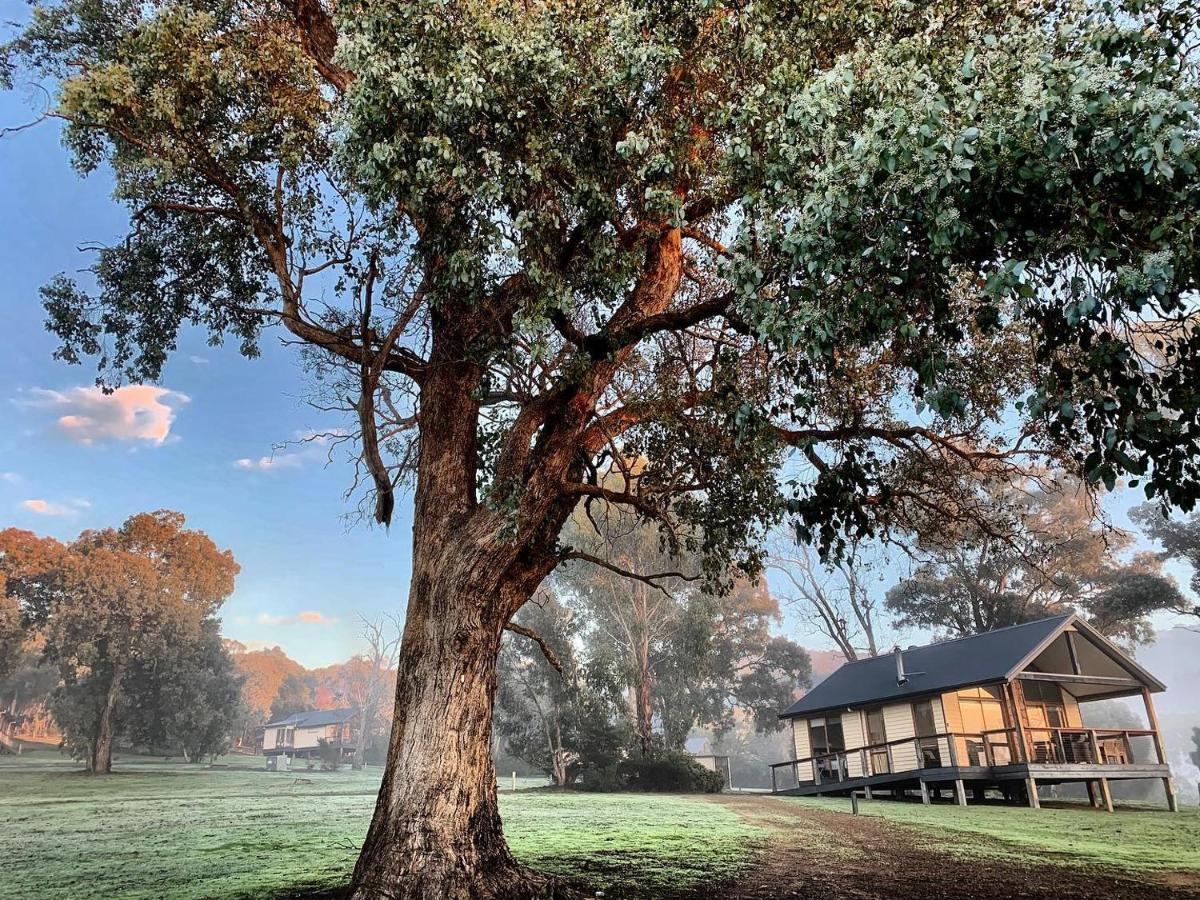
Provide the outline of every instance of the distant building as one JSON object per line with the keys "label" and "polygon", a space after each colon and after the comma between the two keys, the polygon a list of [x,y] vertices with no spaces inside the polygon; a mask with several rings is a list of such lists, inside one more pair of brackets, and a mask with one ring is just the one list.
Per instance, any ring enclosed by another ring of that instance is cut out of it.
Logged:
{"label": "distant building", "polygon": [[[918,789],[924,802],[946,789],[964,806],[968,786],[979,796],[991,788],[1038,806],[1038,784],[1085,783],[1093,804],[1112,809],[1109,780],[1161,779],[1170,809],[1177,810],[1177,800],[1151,695],[1165,689],[1161,682],[1077,615],[1065,615],[844,664],[780,715],[792,724],[794,759],[771,766],[774,791],[794,795],[811,795],[886,792],[897,796]],[[1080,704],[1117,697],[1140,697],[1144,702],[1148,727],[1141,729],[1097,729],[1083,727]]]}
{"label": "distant building", "polygon": [[319,757],[322,739],[329,745],[339,748],[343,759],[352,759],[358,751],[359,739],[355,726],[359,720],[361,711],[355,708],[304,711],[276,721],[269,722],[263,727],[262,752],[269,759],[283,756],[290,759]]}
{"label": "distant building", "polygon": [[731,787],[730,756],[714,754],[709,739],[702,736],[687,739],[684,749],[701,765],[708,770],[718,772],[723,776],[726,787]]}

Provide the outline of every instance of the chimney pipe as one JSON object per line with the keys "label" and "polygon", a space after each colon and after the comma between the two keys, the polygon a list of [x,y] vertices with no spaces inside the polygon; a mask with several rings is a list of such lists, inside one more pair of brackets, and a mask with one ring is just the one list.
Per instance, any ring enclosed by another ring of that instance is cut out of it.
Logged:
{"label": "chimney pipe", "polygon": [[905,670],[902,652],[900,646],[896,645],[893,650],[896,666],[896,675],[897,685],[901,686],[907,683],[908,679]]}

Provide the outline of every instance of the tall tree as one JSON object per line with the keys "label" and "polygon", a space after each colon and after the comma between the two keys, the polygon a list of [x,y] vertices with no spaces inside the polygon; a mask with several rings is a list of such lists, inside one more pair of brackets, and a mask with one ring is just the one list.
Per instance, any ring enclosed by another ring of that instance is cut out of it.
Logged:
{"label": "tall tree", "polygon": [[851,553],[823,562],[812,548],[805,545],[793,546],[777,541],[767,562],[769,568],[783,575],[788,584],[783,602],[797,612],[821,634],[833,641],[842,656],[849,661],[879,655],[884,624],[878,615],[881,597],[871,592],[869,583],[873,566],[861,549],[852,545]]}
{"label": "tall tree", "polygon": [[[198,638],[202,624],[232,591],[238,567],[229,551],[220,551],[204,533],[185,529],[183,515],[168,511],[132,515],[119,529],[87,530],[69,545],[55,547],[44,554],[50,566],[23,583],[30,589],[22,602],[33,611],[46,634],[46,656],[57,664],[63,684],[54,696],[55,715],[73,749],[86,759],[89,771],[99,774],[111,771],[116,712],[125,676],[133,664],[164,653],[169,648]],[[18,555],[5,553],[0,564],[20,561]],[[8,578],[10,591],[16,579]]]}
{"label": "tall tree", "polygon": [[1150,505],[1143,505],[1131,511],[1131,518],[1140,525],[1150,539],[1159,543],[1162,548],[1159,558],[1164,561],[1171,560],[1181,561],[1192,567],[1190,585],[1192,596],[1190,600],[1181,597],[1177,612],[1200,619],[1200,565],[1200,514],[1181,519],[1173,519],[1163,514],[1162,510]]}
{"label": "tall tree", "polygon": [[272,721],[279,721],[295,714],[313,709],[316,704],[316,693],[317,687],[315,678],[308,672],[288,674],[282,682],[271,704],[270,717]]}
{"label": "tall tree", "polygon": [[228,751],[240,715],[242,679],[220,636],[218,619],[208,618],[202,622],[197,639],[167,645],[161,653],[134,661],[127,677],[125,727],[132,740],[153,748],[177,748],[187,761],[196,763]]}
{"label": "tall tree", "polygon": [[367,646],[367,651],[354,657],[342,666],[339,689],[339,698],[358,710],[359,745],[352,764],[355,769],[363,768],[367,751],[375,731],[375,725],[382,715],[381,707],[394,691],[397,659],[402,631],[401,623],[392,615],[372,620],[363,619],[360,633]]}
{"label": "tall tree", "polygon": [[1011,517],[1012,529],[999,533],[989,529],[959,528],[924,545],[925,561],[908,577],[888,591],[885,604],[898,618],[898,625],[933,629],[959,637],[1066,612],[1081,612],[1103,633],[1130,645],[1150,641],[1154,634],[1146,617],[1155,611],[1177,608],[1181,601],[1178,588],[1150,554],[1140,553],[1124,560],[1121,553],[1132,545],[1133,536],[1094,521],[1091,497],[1077,484],[1068,480],[984,485],[995,506]]}
{"label": "tall tree", "polygon": [[[5,70],[24,65],[58,79],[55,108],[81,171],[108,164],[132,216],[129,238],[99,253],[90,286],[59,277],[44,292],[64,360],[100,354],[105,380],[157,378],[185,322],[236,338],[251,355],[264,324],[277,322],[305,345],[354,422],[375,519],[389,522],[400,483],[415,485],[412,577],[387,773],[354,879],[352,897],[529,896],[537,879],[517,866],[502,837],[488,742],[500,633],[546,575],[572,554],[557,534],[580,498],[604,495],[657,521],[703,523],[705,571],[716,578],[757,559],[752,546],[775,515],[777,453],[794,445],[810,467],[788,497],[803,535],[829,549],[925,510],[953,519],[987,514],[938,473],[949,466],[1016,467],[1039,455],[1065,460],[1096,484],[1133,473],[1164,502],[1191,507],[1197,496],[1195,333],[1184,298],[1196,287],[1197,127],[1193,4],[1142,0],[1007,2],[845,0],[834,7],[697,0],[480,3],[469,0],[228,0],[56,0],[10,45]],[[616,495],[596,480],[607,461],[643,456],[649,466]]]}
{"label": "tall tree", "polygon": [[497,729],[509,753],[545,771],[556,787],[570,785],[584,769],[614,766],[626,745],[629,733],[617,699],[616,684],[605,667],[595,666],[588,670],[582,664],[575,643],[579,630],[574,613],[546,591],[524,608],[515,622],[523,633],[506,640],[501,652],[497,700]]}

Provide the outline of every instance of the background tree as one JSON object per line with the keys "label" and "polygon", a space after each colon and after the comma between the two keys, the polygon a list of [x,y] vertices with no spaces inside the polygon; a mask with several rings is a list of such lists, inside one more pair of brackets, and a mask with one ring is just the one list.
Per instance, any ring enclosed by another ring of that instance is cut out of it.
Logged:
{"label": "background tree", "polygon": [[256,729],[272,719],[272,705],[283,683],[289,675],[299,675],[305,670],[300,664],[290,658],[278,647],[249,652],[233,647],[233,658],[238,671],[243,678],[242,699],[245,710],[245,720],[242,727],[243,741],[250,740]]}
{"label": "background tree", "polygon": [[669,750],[682,750],[694,726],[708,727],[720,735],[731,729],[739,717],[747,718],[758,731],[777,731],[783,726],[776,713],[792,701],[798,691],[811,685],[811,663],[806,651],[786,638],[770,635],[770,625],[779,620],[779,608],[763,581],[753,585],[742,582],[723,598],[700,592],[688,598],[682,613],[680,626],[657,648],[652,661],[657,680],[653,706],[662,725],[663,742]]}
{"label": "background tree", "polygon": [[316,684],[312,674],[305,672],[287,675],[282,682],[271,704],[270,721],[277,721],[287,718],[298,713],[314,709],[316,701]]}
{"label": "background tree", "polygon": [[139,658],[131,667],[125,692],[125,726],[134,742],[153,748],[177,748],[187,761],[196,763],[228,751],[240,715],[242,679],[220,636],[218,619],[209,618],[202,621],[197,639],[166,646],[165,651],[150,658]]}
{"label": "background tree", "polygon": [[361,636],[367,645],[367,651],[349,660],[342,668],[339,687],[339,699],[358,710],[359,746],[353,761],[353,768],[361,769],[374,734],[376,723],[384,713],[383,707],[394,692],[397,659],[403,626],[394,615],[373,620],[362,619]]}
{"label": "background tree", "polygon": [[[390,522],[397,487],[414,484],[414,559],[387,772],[351,892],[353,896],[528,896],[535,879],[516,865],[502,838],[489,745],[499,634],[552,570],[573,555],[558,534],[581,497],[605,496],[661,523],[668,540],[678,523],[702,526],[704,571],[714,581],[757,563],[756,543],[778,515],[776,463],[789,446],[809,465],[786,491],[802,537],[827,549],[923,517],[986,519],[988,510],[943,473],[959,465],[1000,469],[1051,458],[1108,487],[1128,473],[1165,502],[1190,508],[1197,496],[1195,333],[1187,300],[1196,287],[1197,125],[1192,3],[936,1],[920,5],[850,0],[836,8],[701,1],[485,4],[440,0],[307,2],[58,0],[12,42],[6,61],[58,79],[55,109],[82,172],[107,164],[132,217],[129,237],[100,252],[89,285],[56,278],[43,296],[65,360],[98,354],[105,380],[157,378],[185,322],[237,339],[251,355],[264,324],[277,321],[304,344],[357,427],[359,460],[376,520]],[[610,461],[640,458],[648,465],[617,494],[597,480]]]}
{"label": "background tree", "polygon": [[1193,764],[1200,768],[1200,727],[1193,728],[1193,742],[1195,747],[1190,753],[1190,758]]}
{"label": "background tree", "polygon": [[1162,548],[1159,558],[1164,561],[1177,560],[1188,564],[1192,570],[1190,585],[1192,595],[1191,602],[1181,596],[1177,612],[1200,618],[1200,605],[1195,601],[1200,592],[1200,516],[1195,515],[1182,519],[1173,519],[1163,514],[1162,510],[1150,505],[1144,505],[1131,510],[1130,517],[1140,525],[1150,539],[1159,543]]}
{"label": "background tree", "polygon": [[20,608],[16,599],[7,596],[3,589],[3,575],[0,573],[0,679],[4,678],[16,669],[19,663],[26,635],[22,626]]}
{"label": "background tree", "polygon": [[92,773],[110,772],[117,705],[130,666],[164,654],[168,648],[198,639],[201,625],[232,591],[238,567],[229,551],[220,552],[204,533],[184,529],[184,517],[177,512],[161,511],[132,516],[118,529],[86,531],[67,547],[43,540],[36,544],[26,535],[8,533],[8,538],[26,548],[37,546],[41,563],[20,569],[31,555],[4,551],[7,590],[20,589],[22,604],[45,633],[45,655],[57,665],[62,683],[52,698],[52,708],[74,754],[84,757]]}
{"label": "background tree", "polygon": [[600,666],[585,670],[575,645],[578,629],[573,612],[546,591],[525,607],[515,622],[529,633],[507,638],[501,653],[497,699],[497,730],[509,753],[543,770],[557,788],[573,783],[582,771],[610,768],[620,759],[630,733],[621,710],[619,688]]}
{"label": "background tree", "polygon": [[782,602],[803,617],[813,628],[833,642],[844,658],[849,661],[879,655],[880,638],[885,627],[879,616],[880,597],[871,593],[870,582],[873,565],[862,548],[855,547],[845,556],[823,561],[811,547],[777,539],[773,545],[767,564],[770,569],[783,575],[790,587]]}
{"label": "background tree", "polygon": [[1042,480],[1036,483],[1016,482],[986,483],[980,486],[1011,524],[1002,531],[966,526],[944,534],[918,548],[925,560],[912,574],[888,591],[885,604],[897,617],[897,625],[930,629],[954,636],[973,634],[1065,612],[1081,612],[1104,634],[1130,645],[1148,641],[1153,633],[1146,616],[1154,612],[1179,606],[1179,590],[1149,554],[1137,554],[1123,562],[1118,555],[1133,544],[1132,536],[1095,521],[1091,497],[1075,482]]}

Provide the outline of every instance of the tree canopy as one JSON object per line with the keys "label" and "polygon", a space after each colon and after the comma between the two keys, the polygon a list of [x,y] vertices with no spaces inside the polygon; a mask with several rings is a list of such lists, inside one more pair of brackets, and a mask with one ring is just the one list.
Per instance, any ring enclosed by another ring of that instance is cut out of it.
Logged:
{"label": "tree canopy", "polygon": [[[761,535],[787,511],[800,538],[836,554],[846,541],[899,528],[935,531],[990,515],[961,473],[999,475],[1062,464],[1095,486],[1138,481],[1149,497],[1190,510],[1199,494],[1195,299],[1200,188],[1194,3],[1135,0],[732,2],[705,0],[492,3],[481,0],[147,0],[59,0],[36,10],[3,54],[8,80],[27,70],[59,79],[53,107],[81,172],[109,165],[131,220],[126,240],[98,252],[87,278],[57,277],[42,294],[64,360],[99,356],[102,380],[156,379],[186,324],[255,351],[264,326],[278,322],[305,346],[326,401],[350,417],[367,510],[388,524],[400,486],[415,485],[413,575],[406,633],[389,770],[353,895],[481,896],[476,871],[492,871],[486,893],[531,893],[502,839],[486,754],[498,635],[546,576],[575,553],[558,535],[580,500],[601,497],[658,524],[669,549],[698,553],[711,588],[759,564]],[[446,733],[464,735],[455,754],[443,752]],[[453,785],[461,805],[450,814],[442,801]],[[786,453],[795,475],[777,476]]]}

